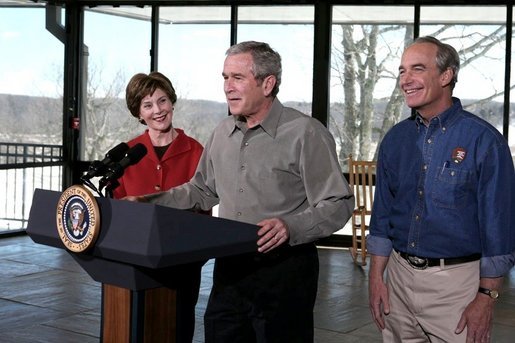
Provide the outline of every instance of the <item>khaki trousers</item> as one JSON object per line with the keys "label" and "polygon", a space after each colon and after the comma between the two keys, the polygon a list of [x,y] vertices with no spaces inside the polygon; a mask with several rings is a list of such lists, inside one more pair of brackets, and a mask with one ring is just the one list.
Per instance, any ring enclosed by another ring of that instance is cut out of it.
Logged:
{"label": "khaki trousers", "polygon": [[390,313],[385,318],[386,327],[383,331],[383,341],[389,343],[450,342],[457,343],[466,342],[466,329],[459,335],[455,334],[455,330],[465,308],[476,296],[480,278],[479,274],[480,268],[479,261],[447,266],[440,266],[430,267],[424,270],[418,270],[409,265],[397,252],[393,251],[388,262],[386,281],[389,293]]}

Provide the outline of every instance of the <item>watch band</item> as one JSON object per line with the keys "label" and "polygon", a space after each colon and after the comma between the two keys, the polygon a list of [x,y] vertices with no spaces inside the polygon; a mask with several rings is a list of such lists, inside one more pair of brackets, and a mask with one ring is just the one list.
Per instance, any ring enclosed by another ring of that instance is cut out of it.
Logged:
{"label": "watch band", "polygon": [[478,292],[488,295],[489,297],[493,299],[497,299],[499,296],[499,294],[497,290],[493,290],[481,287],[479,287],[478,290]]}

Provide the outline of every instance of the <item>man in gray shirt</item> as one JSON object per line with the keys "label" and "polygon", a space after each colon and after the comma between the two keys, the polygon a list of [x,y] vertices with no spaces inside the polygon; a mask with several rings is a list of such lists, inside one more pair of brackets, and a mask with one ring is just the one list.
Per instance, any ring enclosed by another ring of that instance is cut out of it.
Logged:
{"label": "man in gray shirt", "polygon": [[313,310],[316,297],[319,265],[316,247],[313,242],[342,228],[350,217],[354,204],[352,193],[342,173],[337,157],[334,139],[326,128],[320,122],[293,109],[283,106],[276,96],[281,82],[281,58],[267,43],[244,42],[232,46],[227,52],[223,70],[224,88],[231,116],[223,120],[214,131],[206,145],[195,175],[188,183],[165,192],[129,200],[150,201],[157,204],[184,209],[198,206],[206,211],[219,203],[219,217],[255,224],[259,227],[256,253],[220,258],[215,261],[213,286],[204,319],[205,342],[313,342]]}

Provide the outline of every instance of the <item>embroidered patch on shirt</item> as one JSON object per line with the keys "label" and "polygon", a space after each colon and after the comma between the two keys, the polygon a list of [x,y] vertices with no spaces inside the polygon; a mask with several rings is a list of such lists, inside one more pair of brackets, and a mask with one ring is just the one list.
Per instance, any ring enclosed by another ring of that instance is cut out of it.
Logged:
{"label": "embroidered patch on shirt", "polygon": [[465,149],[461,147],[456,147],[452,152],[452,158],[453,162],[458,164],[462,162],[465,159],[466,155],[466,151]]}

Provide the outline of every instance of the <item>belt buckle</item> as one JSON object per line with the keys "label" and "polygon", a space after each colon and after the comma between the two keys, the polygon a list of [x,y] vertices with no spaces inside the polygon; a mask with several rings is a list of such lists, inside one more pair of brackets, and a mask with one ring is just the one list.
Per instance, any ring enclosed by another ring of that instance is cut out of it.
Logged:
{"label": "belt buckle", "polygon": [[426,258],[422,258],[417,256],[411,255],[407,255],[407,260],[410,265],[411,266],[415,269],[422,270],[426,269],[428,266],[428,259]]}

